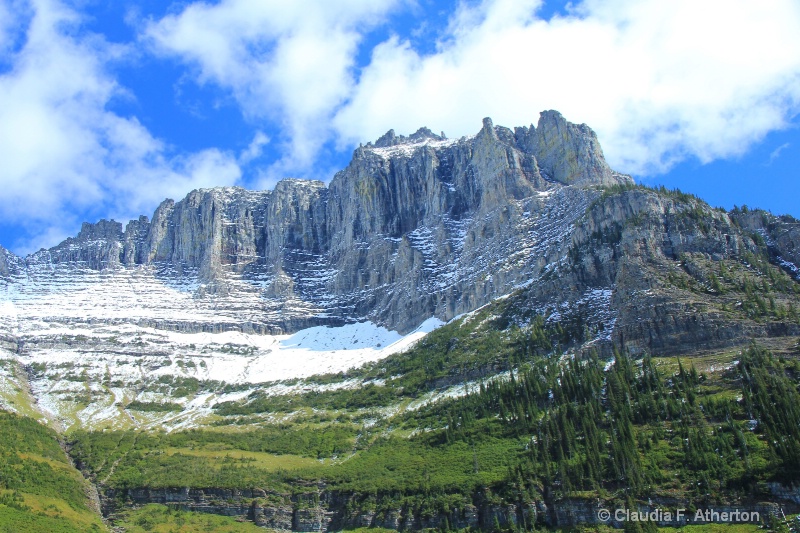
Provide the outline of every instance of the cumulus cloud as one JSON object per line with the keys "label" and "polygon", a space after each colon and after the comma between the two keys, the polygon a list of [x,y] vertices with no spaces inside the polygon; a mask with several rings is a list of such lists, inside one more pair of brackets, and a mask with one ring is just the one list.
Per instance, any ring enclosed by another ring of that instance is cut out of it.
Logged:
{"label": "cumulus cloud", "polygon": [[[692,156],[704,162],[741,154],[771,131],[787,127],[800,111],[800,4],[793,0],[584,0],[570,5],[567,14],[546,19],[541,16],[542,0],[463,0],[434,45],[420,48],[404,37],[419,35],[409,26],[373,47],[365,37],[404,9],[423,12],[423,4],[410,0],[293,0],[226,0],[190,3],[161,19],[143,20],[132,11],[128,22],[141,24],[139,41],[117,46],[83,29],[81,15],[58,0],[0,0],[0,187],[0,216],[29,225],[29,234],[39,235],[16,249],[47,243],[71,230],[81,221],[72,217],[115,216],[120,219],[148,212],[164,197],[181,198],[190,188],[241,183],[242,165],[249,168],[257,185],[269,186],[284,176],[328,177],[333,163],[325,160],[334,145],[344,151],[393,129],[407,134],[424,125],[456,137],[477,132],[485,115],[508,127],[536,121],[543,109],[558,109],[571,121],[586,122],[597,131],[609,161],[617,170],[652,176]],[[146,50],[175,62],[183,80],[220,87],[231,95],[256,131],[250,145],[237,153],[212,148],[198,152],[183,152],[155,137],[138,119],[109,111],[116,98],[136,96],[117,83],[112,71],[115,62]],[[266,145],[279,159],[262,166]]]}
{"label": "cumulus cloud", "polygon": [[279,126],[286,156],[275,165],[281,171],[308,168],[314,161],[319,149],[331,137],[330,118],[352,91],[355,60],[363,32],[378,23],[386,13],[399,4],[402,0],[343,0],[335,2],[321,2],[313,0],[224,0],[217,4],[193,3],[180,12],[149,23],[144,32],[144,41],[159,54],[180,59],[193,66],[198,83],[213,83],[231,91],[247,117],[254,119],[266,119]]}
{"label": "cumulus cloud", "polygon": [[768,160],[765,164],[765,166],[769,166],[780,157],[782,152],[786,149],[792,145],[789,143],[784,143],[772,151],[769,156]]}
{"label": "cumulus cloud", "polygon": [[241,173],[234,156],[214,149],[198,153],[170,156],[165,144],[154,137],[135,118],[123,117],[109,111],[106,106],[123,92],[107,69],[108,62],[125,53],[124,49],[111,45],[98,36],[80,31],[81,19],[77,13],[56,1],[38,0],[24,6],[32,13],[28,25],[24,30],[24,44],[4,56],[10,67],[0,75],[0,159],[3,163],[0,173],[0,216],[27,226],[29,238],[14,247],[21,251],[56,243],[51,240],[75,229],[77,212],[105,216],[110,214],[125,219],[150,210],[166,196],[182,196],[193,187],[236,183]]}
{"label": "cumulus cloud", "polygon": [[588,123],[597,130],[611,164],[622,170],[641,175],[660,173],[690,156],[704,162],[740,154],[770,131],[785,127],[800,108],[800,4],[793,0],[672,0],[586,0],[569,5],[568,14],[545,19],[539,15],[543,0],[486,0],[460,3],[432,53],[422,53],[409,41],[395,35],[374,47],[367,65],[356,63],[365,31],[386,21],[393,11],[414,2],[350,0],[344,2],[224,0],[217,4],[192,3],[176,14],[148,23],[144,39],[155,51],[191,65],[198,83],[212,83],[231,91],[246,116],[278,125],[286,157],[261,171],[267,183],[317,163],[321,147],[333,138],[341,150],[378,136],[390,128],[409,133],[424,125],[458,136],[476,132],[483,116],[492,116],[496,123],[511,125],[537,120],[540,110],[556,108],[571,120]]}
{"label": "cumulus cloud", "polygon": [[4,53],[12,48],[18,36],[17,28],[20,24],[25,15],[24,10],[18,1],[10,0],[0,0],[0,53]]}
{"label": "cumulus cloud", "polygon": [[391,127],[409,133],[424,124],[457,136],[476,132],[483,116],[492,116],[495,122],[512,126],[526,120],[535,122],[541,109],[558,109],[570,120],[589,123],[597,132],[613,167],[642,176],[662,172],[689,156],[704,162],[740,154],[770,131],[785,127],[800,110],[800,4],[792,0],[671,0],[587,0],[572,7],[569,15],[544,20],[537,16],[540,0],[485,0],[477,4],[462,4],[434,53],[422,56],[406,41],[395,37],[375,47],[347,104],[337,112],[334,124],[344,144],[377,137]]}
{"label": "cumulus cloud", "polygon": [[259,130],[256,133],[253,139],[246,149],[241,152],[239,156],[239,160],[242,164],[246,164],[262,156],[264,146],[265,147],[270,142],[270,138],[263,132]]}

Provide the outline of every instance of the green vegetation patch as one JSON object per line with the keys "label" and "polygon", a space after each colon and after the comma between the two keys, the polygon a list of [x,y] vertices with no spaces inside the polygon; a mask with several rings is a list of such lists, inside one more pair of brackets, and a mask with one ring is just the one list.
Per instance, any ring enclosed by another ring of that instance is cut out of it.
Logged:
{"label": "green vegetation patch", "polygon": [[116,521],[115,525],[123,528],[128,533],[195,533],[201,531],[205,533],[263,533],[264,529],[259,527],[252,523],[229,517],[178,510],[166,506],[155,504],[151,504],[138,509],[125,512],[120,520]]}
{"label": "green vegetation patch", "polygon": [[86,483],[79,472],[71,466],[66,455],[60,446],[55,432],[32,419],[0,411],[0,531],[27,532],[80,532],[105,530],[99,517],[88,508]]}
{"label": "green vegetation patch", "polygon": [[147,412],[178,412],[184,408],[179,404],[171,402],[151,402],[131,401],[126,407],[126,409]]}
{"label": "green vegetation patch", "polygon": [[524,450],[524,442],[518,439],[512,439],[483,434],[471,439],[442,445],[437,439],[423,435],[410,439],[398,437],[379,438],[368,448],[348,460],[314,472],[339,489],[363,493],[390,492],[419,493],[453,493],[470,494],[479,487],[486,486],[502,481],[510,468],[517,464],[520,455]]}
{"label": "green vegetation patch", "polygon": [[65,454],[58,442],[56,432],[31,419],[0,411],[0,488],[30,494],[63,499],[72,509],[86,509],[85,483],[79,473],[71,467]]}
{"label": "green vegetation patch", "polygon": [[318,466],[318,460],[307,457],[287,454],[281,455],[262,452],[257,452],[229,449],[223,446],[216,449],[205,449],[183,448],[167,448],[164,452],[170,455],[176,454],[199,457],[210,460],[214,464],[218,466],[232,459],[245,462],[249,461],[255,467],[268,471],[293,470]]}
{"label": "green vegetation patch", "polygon": [[52,430],[30,418],[16,415],[8,412],[0,411],[0,450],[6,453],[10,452],[34,454],[56,461],[68,464],[68,460],[59,444],[57,434]]}
{"label": "green vegetation patch", "polygon": [[118,488],[191,486],[196,487],[226,487],[261,486],[282,482],[276,471],[289,470],[312,464],[309,460],[323,459],[352,453],[358,428],[350,424],[332,424],[321,427],[276,426],[247,431],[232,432],[197,430],[168,433],[147,433],[132,431],[76,432],[72,434],[72,454],[97,477],[109,486]]}
{"label": "green vegetation patch", "polygon": [[0,504],[0,533],[82,533],[107,531],[100,521],[99,516],[94,523],[76,522],[62,516],[55,512],[38,511],[34,512],[27,508],[20,509]]}

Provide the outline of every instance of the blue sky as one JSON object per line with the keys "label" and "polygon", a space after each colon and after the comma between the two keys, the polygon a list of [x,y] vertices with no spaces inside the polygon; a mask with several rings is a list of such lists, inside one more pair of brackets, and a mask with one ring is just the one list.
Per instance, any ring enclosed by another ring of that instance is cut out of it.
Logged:
{"label": "blue sky", "polygon": [[284,176],[328,180],[348,162],[356,144],[373,140],[390,128],[407,135],[423,125],[452,137],[476,133],[485,115],[508,127],[536,123],[540,110],[558,109],[572,122],[586,122],[597,132],[611,166],[646,184],[681,188],[724,208],[745,204],[800,217],[800,4],[794,0],[589,0],[571,2],[534,0],[227,0],[215,2],[137,2],[78,0],[0,0],[0,244],[20,254],[54,245],[77,232],[82,221],[109,218],[124,221],[152,211],[167,196],[178,200],[193,188],[221,185],[268,188]]}

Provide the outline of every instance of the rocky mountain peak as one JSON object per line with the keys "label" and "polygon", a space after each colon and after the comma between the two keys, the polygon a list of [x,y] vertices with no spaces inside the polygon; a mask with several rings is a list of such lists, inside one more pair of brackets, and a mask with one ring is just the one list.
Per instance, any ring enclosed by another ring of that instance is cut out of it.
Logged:
{"label": "rocky mountain peak", "polygon": [[26,259],[30,272],[45,272],[57,265],[80,270],[145,269],[181,287],[191,287],[199,301],[223,307],[223,299],[236,309],[248,302],[248,328],[257,331],[294,331],[310,326],[368,319],[401,331],[409,331],[432,315],[445,320],[479,306],[529,280],[543,267],[564,254],[569,226],[582,212],[593,193],[583,187],[630,182],[609,170],[594,133],[587,126],[570,124],[556,111],[544,111],[537,126],[509,129],[486,119],[477,135],[451,140],[424,127],[405,137],[390,130],[373,143],[357,149],[350,164],[326,185],[319,181],[284,179],[271,191],[251,191],[236,186],[193,190],[182,201],[164,200],[149,219],[145,215],[125,226],[111,219],[84,224],[78,236]]}
{"label": "rocky mountain peak", "polygon": [[529,131],[526,143],[534,152],[541,167],[548,169],[551,178],[564,184],[587,184],[594,182],[598,184],[609,185],[615,181],[614,174],[606,162],[595,132],[585,124],[578,125],[569,122],[557,111],[549,110],[541,113],[537,127]]}
{"label": "rocky mountain peak", "polygon": [[[130,419],[117,407],[167,376],[254,383],[309,375],[289,374],[305,364],[307,373],[339,370],[386,355],[398,339],[498,301],[505,302],[478,321],[493,328],[522,327],[537,316],[543,325],[564,329],[545,346],[548,350],[594,350],[609,356],[622,347],[635,356],[728,348],[750,338],[774,338],[800,335],[796,309],[800,306],[800,222],[742,208],[726,213],[678,191],[648,189],[609,169],[595,134],[587,125],[571,124],[557,111],[544,111],[536,125],[509,129],[485,119],[477,135],[451,140],[423,128],[405,138],[390,131],[374,145],[357,149],[354,159],[329,182],[283,179],[269,192],[230,187],[194,190],[178,201],[166,200],[152,213],[122,225],[112,219],[84,224],[77,236],[22,259],[0,248],[0,345],[25,364],[54,362],[48,378],[34,383],[45,405],[75,405],[88,391],[77,369],[69,375],[63,370],[77,360],[96,381],[81,416]],[[286,363],[286,349],[301,349],[314,363]],[[330,339],[345,352],[337,366],[328,366]],[[369,345],[362,332],[384,331]],[[463,380],[454,374],[441,378],[451,385]],[[296,340],[268,338],[293,333]],[[468,369],[470,380],[483,376]]]}
{"label": "rocky mountain peak", "polygon": [[396,134],[394,129],[390,129],[384,135],[379,138],[373,143],[368,143],[367,146],[381,147],[388,147],[396,145],[399,141]]}
{"label": "rocky mountain peak", "polygon": [[421,127],[414,133],[410,135],[408,139],[413,142],[417,142],[428,139],[435,140],[444,140],[445,138],[432,132],[429,128],[425,127]]}
{"label": "rocky mountain peak", "polygon": [[492,119],[489,117],[485,117],[482,122],[483,126],[482,126],[481,134],[487,134],[493,137],[496,137],[496,133],[494,127]]}
{"label": "rocky mountain peak", "polygon": [[438,135],[434,133],[427,127],[421,127],[414,133],[408,136],[397,136],[394,130],[391,129],[373,143],[368,143],[366,147],[385,148],[408,144],[415,144],[423,142],[427,140],[440,141],[447,139],[442,135]]}
{"label": "rocky mountain peak", "polygon": [[76,239],[79,241],[88,241],[101,239],[115,241],[119,240],[122,236],[122,224],[113,220],[108,220],[102,219],[96,223],[83,222],[82,227]]}

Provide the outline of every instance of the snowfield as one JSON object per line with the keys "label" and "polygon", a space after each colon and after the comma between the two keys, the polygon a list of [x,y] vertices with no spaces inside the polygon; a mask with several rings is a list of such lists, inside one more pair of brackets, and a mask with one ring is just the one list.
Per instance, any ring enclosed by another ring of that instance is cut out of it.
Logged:
{"label": "snowfield", "polygon": [[[366,321],[335,327],[315,326],[289,335],[260,335],[247,326],[252,320],[262,318],[256,292],[237,291],[226,298],[197,298],[201,285],[190,280],[182,285],[158,277],[154,269],[140,267],[98,272],[59,266],[0,286],[0,386],[0,407],[25,411],[24,400],[31,398],[19,392],[29,386],[37,409],[60,426],[120,427],[139,426],[189,427],[212,415],[211,407],[218,402],[241,399],[256,389],[276,394],[308,389],[302,382],[286,385],[280,383],[322,374],[343,372],[408,348],[443,322],[431,317],[406,336]],[[145,412],[124,409],[130,401],[179,404],[183,411]],[[215,388],[226,392],[181,391],[181,386],[198,382],[217,382]]]}
{"label": "snowfield", "polygon": [[[431,317],[405,336],[348,311],[355,308],[353,302],[378,300],[382,294],[447,295],[474,285],[477,300],[531,284],[559,269],[566,262],[575,223],[587,210],[591,197],[582,189],[547,184],[547,189],[498,208],[461,215],[441,214],[425,220],[402,236],[383,236],[354,246],[389,246],[393,262],[403,246],[421,274],[414,287],[402,282],[360,286],[346,295],[331,295],[328,286],[338,273],[323,255],[307,254],[296,261],[304,266],[290,277],[255,264],[244,273],[227,264],[206,283],[196,269],[164,263],[134,266],[114,266],[95,271],[80,260],[56,262],[44,251],[25,259],[11,257],[10,275],[0,278],[0,373],[0,407],[43,413],[62,427],[187,427],[214,420],[213,406],[219,402],[239,400],[256,391],[271,395],[322,389],[308,377],[340,373],[404,350],[443,323]],[[589,308],[591,317],[604,325],[597,332],[597,341],[610,337],[617,318],[610,310],[611,290],[597,287],[571,302],[552,302],[542,311],[553,320]],[[382,148],[364,148],[384,157],[410,156],[424,149],[438,150],[469,139],[428,139]],[[346,324],[336,327],[316,326],[286,335],[281,328],[296,330],[301,324],[333,322],[338,317],[349,317]],[[302,281],[303,289],[283,297],[280,284]],[[357,387],[345,377],[329,387]],[[132,400],[146,404],[144,411],[126,408]],[[493,224],[497,220],[507,220],[512,226]]]}

